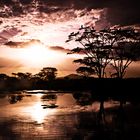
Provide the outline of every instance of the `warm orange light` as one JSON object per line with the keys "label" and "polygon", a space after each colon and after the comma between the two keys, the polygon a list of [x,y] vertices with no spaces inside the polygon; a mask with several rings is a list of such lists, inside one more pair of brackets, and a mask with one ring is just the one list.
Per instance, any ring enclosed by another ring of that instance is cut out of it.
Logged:
{"label": "warm orange light", "polygon": [[57,63],[56,58],[59,57],[57,53],[48,49],[47,47],[40,43],[40,44],[38,43],[34,43],[36,44],[31,44],[31,45],[23,49],[20,55],[20,57],[25,65],[30,66],[38,67],[41,66],[48,65],[52,64],[53,65]]}
{"label": "warm orange light", "polygon": [[45,118],[52,114],[54,114],[56,110],[47,108],[45,109],[43,109],[43,101],[42,103],[41,98],[42,94],[35,94],[34,97],[35,102],[30,106],[26,107],[23,108],[23,112],[26,112],[31,118],[33,120],[37,123],[35,124],[43,124],[45,120]]}

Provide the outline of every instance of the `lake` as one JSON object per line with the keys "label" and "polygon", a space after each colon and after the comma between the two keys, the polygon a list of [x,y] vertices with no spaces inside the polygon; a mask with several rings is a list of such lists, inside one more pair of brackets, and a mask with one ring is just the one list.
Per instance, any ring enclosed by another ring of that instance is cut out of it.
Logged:
{"label": "lake", "polygon": [[[25,91],[13,93],[1,94],[0,97],[0,140],[79,140],[85,140],[103,138],[103,137],[110,138],[116,138],[116,134],[115,130],[120,130],[120,128],[114,130],[112,136],[110,135],[112,130],[114,126],[115,115],[114,115],[113,111],[107,111],[105,118],[107,126],[102,124],[102,126],[97,124],[97,113],[99,110],[99,102],[93,102],[89,104],[83,104],[75,99],[72,93],[61,92],[49,91],[43,91],[39,90],[37,91]],[[110,101],[105,102],[104,107],[105,105],[106,110],[111,110],[111,108],[115,108],[119,106],[119,102],[110,100]],[[116,128],[116,123],[115,126]]]}

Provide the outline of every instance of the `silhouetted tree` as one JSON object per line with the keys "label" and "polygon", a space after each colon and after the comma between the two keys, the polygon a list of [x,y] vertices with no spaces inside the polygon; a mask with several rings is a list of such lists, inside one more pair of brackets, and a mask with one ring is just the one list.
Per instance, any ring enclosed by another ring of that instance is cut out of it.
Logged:
{"label": "silhouetted tree", "polygon": [[41,79],[46,80],[50,80],[48,81],[53,80],[56,78],[57,73],[57,69],[52,67],[46,67],[44,68],[37,74]]}
{"label": "silhouetted tree", "polygon": [[107,75],[106,74],[105,70],[108,64],[112,64],[111,65],[115,71],[111,76],[112,77],[116,77],[123,78],[126,72],[126,70],[131,63],[139,58],[140,54],[140,33],[135,30],[132,28],[124,28],[116,27],[102,30],[98,31],[94,30],[94,28],[90,27],[83,27],[83,26],[77,31],[79,32],[74,33],[74,32],[69,35],[69,40],[68,38],[67,42],[72,41],[78,42],[80,45],[80,47],[77,47],[71,50],[72,51],[68,54],[76,53],[83,54],[84,57],[81,59],[74,60],[75,63],[79,63],[91,69],[92,68],[95,72],[99,78],[103,78]]}
{"label": "silhouetted tree", "polygon": [[6,86],[5,90],[13,90],[11,91],[16,90],[20,89],[20,80],[15,77],[11,77],[9,76],[6,81]]}
{"label": "silhouetted tree", "polygon": [[21,80],[24,80],[22,79],[26,80],[25,79],[28,80],[32,77],[32,74],[27,72],[25,73],[19,72],[17,73],[12,73],[12,75]]}
{"label": "silhouetted tree", "polygon": [[94,69],[93,69],[89,67],[79,67],[76,71],[77,73],[84,77],[89,77],[91,75],[95,74],[95,73]]}
{"label": "silhouetted tree", "polygon": [[4,90],[6,87],[6,82],[9,76],[5,74],[1,73],[0,76],[0,90]]}
{"label": "silhouetted tree", "polygon": [[95,28],[89,27],[84,27],[82,26],[79,30],[78,32],[74,33],[74,32],[69,35],[69,39],[65,42],[73,41],[77,42],[81,45],[80,46],[73,49],[71,51],[69,54],[75,53],[79,53],[84,55],[85,56],[81,59],[74,60],[75,63],[79,63],[89,68],[94,70],[95,74],[100,78],[104,78],[106,75],[105,71],[107,66],[111,60],[112,59],[110,56],[111,47],[111,43],[108,40],[109,36],[111,38],[109,33],[104,31],[105,30],[97,31],[93,29]]}
{"label": "silhouetted tree", "polygon": [[118,78],[123,78],[125,76],[126,72],[126,71],[128,67],[133,61],[137,61],[140,57],[140,33],[135,31],[133,28],[124,28],[126,29],[120,28],[114,28],[109,31],[112,35],[114,39],[113,38],[112,46],[112,50],[111,54],[113,58],[111,65],[115,71],[116,72],[111,75]]}
{"label": "silhouetted tree", "polygon": [[1,73],[0,76],[0,80],[6,80],[9,76],[5,74]]}
{"label": "silhouetted tree", "polygon": [[16,77],[19,81],[18,86],[20,87],[18,88],[25,89],[32,87],[31,86],[31,82],[32,74],[27,72],[25,73],[19,72],[17,73],[13,73],[11,74],[15,76],[15,79]]}
{"label": "silhouetted tree", "polygon": [[13,104],[18,102],[22,100],[24,96],[19,94],[20,95],[14,94],[16,95],[12,94],[14,95],[8,95],[8,100],[10,104]]}
{"label": "silhouetted tree", "polygon": [[[84,27],[82,26],[76,33],[72,32],[69,36],[68,40],[65,42],[73,41],[77,42],[81,45],[71,50],[69,54],[77,53],[82,54],[83,54],[83,58],[75,60],[74,61],[75,63],[79,63],[83,65],[88,68],[93,69],[98,77],[99,78],[104,78],[106,75],[106,68],[110,63],[115,71],[116,72],[112,74],[112,78],[113,76],[121,78],[125,75],[127,67],[133,62],[131,61],[137,60],[137,59],[140,55],[139,41],[140,37],[138,31],[137,33],[134,29],[128,28],[113,28],[97,31],[93,29],[95,28],[89,27]],[[100,97],[100,114],[103,114],[104,110],[103,104],[105,99],[102,97]]]}
{"label": "silhouetted tree", "polygon": [[45,94],[47,95],[43,95],[41,98],[41,99],[43,103],[42,107],[43,105],[43,109],[48,108],[55,108],[59,106],[57,104],[56,106],[57,96],[56,94]]}
{"label": "silhouetted tree", "polygon": [[90,93],[85,93],[77,92],[73,94],[73,96],[75,99],[77,103],[78,104],[82,106],[89,105],[91,105],[93,102],[92,97]]}
{"label": "silhouetted tree", "polygon": [[[70,34],[67,41],[65,42],[73,41],[78,42],[80,46],[75,48],[71,50],[69,54],[77,53],[82,54],[83,54],[83,58],[81,59],[74,60],[75,63],[79,63],[83,65],[88,69],[92,69],[98,77],[98,78],[102,78],[106,77],[106,68],[112,59],[111,55],[110,55],[112,44],[113,43],[109,40],[113,39],[109,31],[105,30],[97,31],[93,29],[95,28],[89,27],[83,27],[83,26],[77,31],[79,32],[74,33],[74,32]],[[104,100],[101,99],[100,102],[100,109],[99,114],[101,117],[103,113],[104,116],[104,110],[103,108]]]}

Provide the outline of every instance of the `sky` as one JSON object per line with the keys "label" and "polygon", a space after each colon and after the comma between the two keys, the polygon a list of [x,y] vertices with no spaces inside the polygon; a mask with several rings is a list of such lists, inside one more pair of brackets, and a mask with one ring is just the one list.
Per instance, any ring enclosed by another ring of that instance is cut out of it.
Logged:
{"label": "sky", "polygon": [[[71,62],[76,58],[81,56],[75,55],[67,55],[68,51],[76,46],[76,44],[66,43],[68,36],[71,32],[76,31],[81,25],[88,26],[94,26],[96,30],[107,28],[107,27],[119,25],[120,26],[132,26],[140,30],[140,6],[138,0],[118,0],[114,1],[110,0],[0,0],[0,73],[5,73],[10,74],[13,72],[27,72],[36,73],[44,67],[48,67],[49,66],[57,68],[59,72],[59,76],[68,75],[66,74],[74,73],[78,65]],[[140,76],[140,66],[139,62],[133,64],[129,69],[127,76]]]}

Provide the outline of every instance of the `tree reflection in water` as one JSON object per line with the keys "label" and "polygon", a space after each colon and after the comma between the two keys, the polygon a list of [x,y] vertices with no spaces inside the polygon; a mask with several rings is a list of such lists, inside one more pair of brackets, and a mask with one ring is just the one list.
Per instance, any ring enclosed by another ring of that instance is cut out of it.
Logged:
{"label": "tree reflection in water", "polygon": [[10,104],[14,104],[22,100],[24,96],[25,95],[19,94],[11,94],[13,95],[8,95],[8,100]]}
{"label": "tree reflection in water", "polygon": [[[55,94],[51,95],[52,94],[38,94],[40,93],[33,95],[36,96],[37,100],[34,105],[28,108],[28,113],[29,111],[32,118],[35,122],[35,124],[39,124],[40,125],[44,123],[46,117],[52,113],[56,112],[54,111],[56,110],[51,110],[49,106],[48,108],[47,106],[51,105],[55,105],[57,97]],[[46,108],[45,110],[44,107],[46,107]]]}
{"label": "tree reflection in water", "polygon": [[43,109],[50,108],[55,108],[59,106],[57,104],[56,106],[57,96],[56,94],[45,94],[47,95],[43,95],[41,98],[41,99],[43,103],[42,105]]}
{"label": "tree reflection in water", "polygon": [[86,92],[85,93],[81,92],[77,92],[73,94],[73,96],[75,99],[77,103],[78,104],[82,106],[89,105],[91,105],[93,102],[91,94]]}
{"label": "tree reflection in water", "polygon": [[[95,102],[97,97],[93,97],[93,95],[91,93],[87,92],[77,92],[73,94],[73,96],[76,100],[77,104],[83,106],[90,105],[94,104],[92,103]],[[105,116],[104,105],[104,101],[105,101],[103,97],[103,99],[101,98],[96,100],[100,102],[100,104],[99,111],[97,113],[96,118],[96,122],[99,126],[100,125],[105,123]]]}
{"label": "tree reflection in water", "polygon": [[[104,102],[105,111],[106,117],[105,115],[106,123],[97,123],[98,120],[97,115],[100,108],[100,103],[94,104],[91,96],[87,93],[63,94],[58,94],[50,93],[48,94],[32,94],[32,96],[21,95],[15,94],[8,95],[8,100],[11,104],[3,106],[1,102],[1,108],[3,111],[3,113],[7,113],[8,121],[4,119],[5,123],[0,122],[0,138],[8,137],[7,140],[14,136],[16,140],[17,139],[23,140],[22,138],[29,140],[33,138],[36,139],[41,139],[43,136],[43,139],[67,139],[65,138],[74,139],[82,139],[87,140],[92,139],[96,140],[101,139],[115,140],[122,139],[134,139],[135,135],[138,139],[140,134],[136,131],[140,130],[140,125],[139,118],[140,116],[137,110],[134,112],[134,108],[130,107],[132,108],[132,113],[128,113],[126,109],[130,106],[120,106],[118,101],[118,105],[114,108],[106,108],[109,102]],[[44,110],[42,105],[56,104],[56,102],[59,106],[59,108],[53,109],[47,107]],[[76,99],[76,105],[74,100],[72,106],[69,102],[71,97]],[[67,104],[64,107],[62,101],[66,101]],[[92,110],[86,110],[88,107]],[[3,119],[0,115],[0,121]],[[7,97],[3,100],[7,101]],[[85,106],[87,105],[89,106],[85,109]],[[12,112],[12,116],[8,115]],[[93,111],[95,109],[92,108],[97,108],[97,110]],[[13,103],[18,103],[14,105],[12,105]],[[5,112],[4,109],[8,109]],[[9,108],[11,110],[8,112]],[[2,128],[5,127],[5,130]]]}

